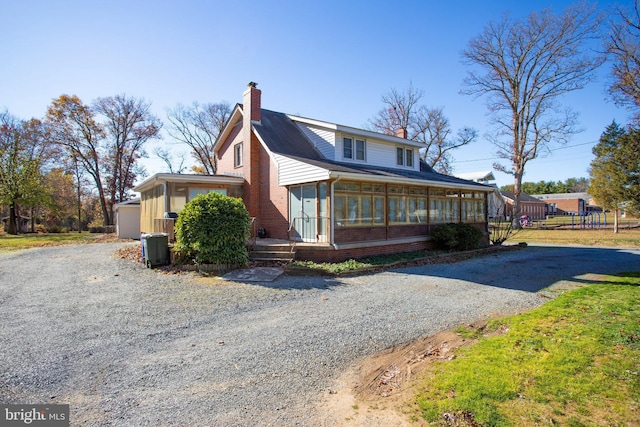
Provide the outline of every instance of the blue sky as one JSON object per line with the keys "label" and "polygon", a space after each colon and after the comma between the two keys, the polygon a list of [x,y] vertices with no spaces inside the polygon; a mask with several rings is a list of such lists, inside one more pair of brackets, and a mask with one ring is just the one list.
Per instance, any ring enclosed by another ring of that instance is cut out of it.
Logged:
{"label": "blue sky", "polygon": [[[264,108],[362,128],[381,107],[380,96],[393,88],[403,90],[411,83],[424,92],[423,104],[443,108],[454,130],[465,125],[479,129],[480,140],[453,153],[455,172],[462,173],[492,169],[496,149],[484,136],[491,130],[484,101],[459,94],[468,68],[461,63],[461,54],[470,39],[480,33],[489,20],[498,20],[508,11],[514,18],[549,7],[559,12],[572,1],[405,1],[350,0],[304,1],[164,1],[64,1],[0,0],[0,43],[4,48],[0,65],[0,107],[20,118],[43,117],[51,100],[63,94],[75,94],[88,104],[96,98],[121,94],[148,99],[156,116],[166,122],[165,110],[179,103],[240,102],[248,81],[258,81]],[[528,164],[524,181],[563,180],[572,177],[587,177],[592,147],[611,120],[626,123],[630,114],[607,101],[605,90],[609,67],[601,68],[598,80],[580,92],[569,95],[561,101],[579,113],[581,131],[566,146]],[[156,158],[143,161],[149,173],[166,172]],[[174,145],[168,136],[158,143],[176,151],[188,152],[187,146]],[[498,185],[511,184],[511,176],[494,171]],[[610,10],[614,2],[598,2],[599,9]]]}

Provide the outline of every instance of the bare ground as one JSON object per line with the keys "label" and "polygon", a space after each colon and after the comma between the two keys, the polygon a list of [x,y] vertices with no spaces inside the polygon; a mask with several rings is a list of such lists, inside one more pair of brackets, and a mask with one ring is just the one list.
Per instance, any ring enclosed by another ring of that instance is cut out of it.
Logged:
{"label": "bare ground", "polygon": [[[428,373],[428,368],[438,361],[444,362],[454,359],[456,350],[476,343],[477,339],[468,339],[453,331],[445,331],[402,346],[395,347],[362,361],[352,368],[342,374],[335,387],[329,391],[326,399],[319,404],[320,412],[326,414],[322,425],[347,425],[368,427],[393,425],[398,426],[425,426],[429,425],[421,416],[419,407],[414,397],[420,392],[419,385]],[[470,329],[484,329],[486,321],[467,326]],[[495,331],[491,335],[502,333],[504,331]]]}

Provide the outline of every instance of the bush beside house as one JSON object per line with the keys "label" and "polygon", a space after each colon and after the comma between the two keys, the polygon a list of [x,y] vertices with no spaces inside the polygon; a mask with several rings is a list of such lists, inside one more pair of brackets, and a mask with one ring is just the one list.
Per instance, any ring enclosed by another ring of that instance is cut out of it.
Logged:
{"label": "bush beside house", "polygon": [[475,227],[466,223],[446,223],[435,228],[432,233],[432,237],[438,246],[439,247],[450,250],[460,250],[458,251],[470,250],[478,248],[483,237],[483,233]]}
{"label": "bush beside house", "polygon": [[248,261],[248,252],[245,244],[250,235],[251,220],[248,212],[241,199],[224,196],[213,191],[196,197],[187,203],[178,216],[175,227],[176,237],[175,253],[177,262],[203,264],[236,265],[246,265]]}

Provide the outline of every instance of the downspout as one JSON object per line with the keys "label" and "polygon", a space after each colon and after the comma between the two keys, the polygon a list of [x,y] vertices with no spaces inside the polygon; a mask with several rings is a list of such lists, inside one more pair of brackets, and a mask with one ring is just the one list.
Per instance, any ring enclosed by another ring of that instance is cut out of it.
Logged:
{"label": "downspout", "polygon": [[330,208],[331,216],[330,214],[331,219],[330,226],[330,241],[335,250],[339,249],[337,244],[335,242],[335,226],[334,203],[334,198],[335,194],[334,187],[335,183],[341,180],[341,177],[339,177],[334,181],[332,181],[331,186],[331,204]]}
{"label": "downspout", "polygon": [[164,218],[164,213],[169,212],[169,198],[167,192],[168,187],[166,179],[163,183],[164,201],[164,209],[163,216]]}

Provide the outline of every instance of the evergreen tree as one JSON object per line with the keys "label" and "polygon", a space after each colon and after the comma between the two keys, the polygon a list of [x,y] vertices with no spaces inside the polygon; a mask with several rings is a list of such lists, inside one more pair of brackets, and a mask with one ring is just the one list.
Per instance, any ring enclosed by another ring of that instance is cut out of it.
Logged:
{"label": "evergreen tree", "polygon": [[614,121],[606,129],[598,143],[593,149],[593,153],[596,157],[591,163],[589,192],[601,207],[614,211],[614,233],[618,233],[618,222],[619,210],[623,203],[633,210],[640,207],[640,130],[629,126],[626,130]]}

